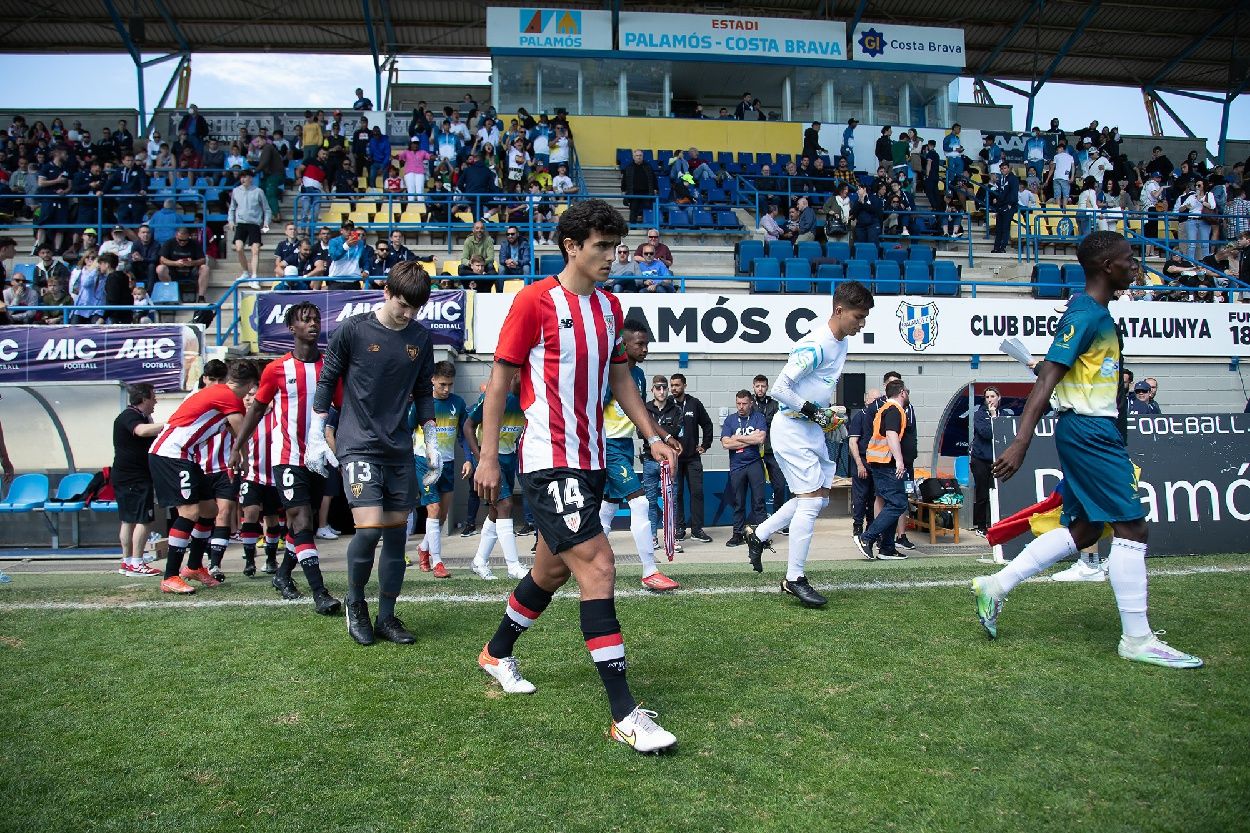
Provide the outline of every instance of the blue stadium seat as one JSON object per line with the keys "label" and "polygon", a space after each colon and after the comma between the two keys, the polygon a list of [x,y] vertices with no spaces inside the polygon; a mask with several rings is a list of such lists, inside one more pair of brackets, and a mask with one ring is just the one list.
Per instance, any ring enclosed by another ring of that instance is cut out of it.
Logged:
{"label": "blue stadium seat", "polygon": [[707,209],[696,209],[693,213],[693,226],[700,228],[710,228],[714,227],[715,223],[712,212]]}
{"label": "blue stadium seat", "polygon": [[752,274],[757,279],[752,282],[752,291],[758,293],[777,293],[781,291],[782,283],[780,279],[781,275],[781,270],[779,261],[773,258],[759,258],[754,261]]}
{"label": "blue stadium seat", "polygon": [[24,276],[29,284],[33,286],[35,275],[37,269],[36,264],[15,264],[12,269],[12,273],[9,280],[19,275]]}
{"label": "blue stadium seat", "polygon": [[881,254],[883,259],[895,261],[901,264],[907,259],[907,250],[901,246],[895,245],[888,245],[882,248]]}
{"label": "blue stadium seat", "polygon": [[754,155],[749,152],[737,152],[737,162],[742,165],[750,165],[755,163]]}
{"label": "blue stadium seat", "polygon": [[557,274],[563,270],[564,266],[564,260],[562,256],[558,254],[545,254],[538,256],[538,273],[545,276]]}
{"label": "blue stadium seat", "polygon": [[937,261],[932,264],[933,278],[933,294],[939,296],[958,297],[961,291],[960,280],[960,267],[950,261]]}
{"label": "blue stadium seat", "polygon": [[825,249],[827,257],[835,259],[842,263],[851,260],[851,250],[849,242],[838,240],[827,242]]}
{"label": "blue stadium seat", "polygon": [[792,155],[787,153],[779,153],[775,155],[776,164],[783,167],[791,161],[792,161]]}
{"label": "blue stadium seat", "polygon": [[722,188],[712,188],[707,191],[708,197],[708,202],[712,204],[725,204],[729,202],[727,193]]}
{"label": "blue stadium seat", "polygon": [[742,240],[736,246],[736,273],[740,275],[747,275],[752,273],[752,265],[755,260],[765,256],[765,252],[763,242],[758,240]]}
{"label": "blue stadium seat", "polygon": [[648,149],[642,149],[643,157],[644,161],[649,163],[655,160],[655,155],[652,150]]}
{"label": "blue stadium seat", "polygon": [[794,256],[794,245],[791,241],[785,240],[771,240],[766,242],[766,250],[768,258],[773,258],[779,261]]}
{"label": "blue stadium seat", "polygon": [[755,154],[755,163],[759,165],[772,165],[774,161],[771,153],[763,152]]}
{"label": "blue stadium seat", "polygon": [[642,224],[648,227],[654,227],[658,225],[655,210],[650,208],[642,210]]}
{"label": "blue stadium seat", "polygon": [[785,276],[784,289],[787,293],[805,294],[811,292],[811,262],[803,257],[791,257],[784,260],[784,272]]}
{"label": "blue stadium seat", "polygon": [[901,278],[899,265],[896,261],[877,261],[875,269],[874,293],[882,295],[901,295]]}
{"label": "blue stadium seat", "polygon": [[865,242],[856,242],[853,247],[853,255],[851,259],[872,262],[876,262],[879,258],[878,244]]}
{"label": "blue stadium seat", "polygon": [[739,192],[738,180],[734,179],[727,179],[722,183],[722,188],[730,200],[736,200]]}
{"label": "blue stadium seat", "polygon": [[798,242],[795,248],[795,257],[802,258],[810,262],[824,257],[823,249],[820,243],[813,241]]}
{"label": "blue stadium seat", "polygon": [[42,508],[49,496],[49,484],[48,477],[41,473],[29,473],[18,476],[12,483],[7,496],[0,503],[0,513],[23,513]]}
{"label": "blue stadium seat", "polygon": [[927,295],[931,292],[930,280],[929,263],[908,260],[902,264],[904,277],[903,290],[905,294]]}
{"label": "blue stadium seat", "polygon": [[935,261],[935,252],[934,247],[928,245],[918,244],[913,244],[910,249],[908,258],[909,260],[926,262],[931,263]]}
{"label": "blue stadium seat", "polygon": [[1082,266],[1075,263],[1067,263],[1062,266],[1062,273],[1063,283],[1066,287],[1070,296],[1084,291],[1086,277]]}
{"label": "blue stadium seat", "polygon": [[717,163],[723,165],[728,165],[735,162],[734,153],[722,151],[717,153],[716,158]]}
{"label": "blue stadium seat", "polygon": [[870,262],[858,260],[850,260],[845,265],[845,279],[858,281],[870,287],[872,283],[872,265]]}
{"label": "blue stadium seat", "polygon": [[838,283],[844,281],[845,272],[842,264],[822,263],[817,268],[815,277],[816,281],[815,290],[819,292],[827,292],[831,293],[835,290]]}
{"label": "blue stadium seat", "polygon": [[180,301],[179,286],[177,281],[156,281],[151,287],[151,299],[154,304],[178,304]]}
{"label": "blue stadium seat", "polygon": [[715,218],[715,224],[717,228],[726,229],[740,229],[741,227],[736,216],[733,211],[725,210],[716,211]]}
{"label": "blue stadium seat", "polygon": [[1039,285],[1032,288],[1033,297],[1039,299],[1059,299],[1063,297],[1063,279],[1059,267],[1052,263],[1039,263],[1034,266],[1031,278],[1031,282]]}
{"label": "blue stadium seat", "polygon": [[619,168],[623,168],[630,164],[632,160],[632,149],[618,148],[616,152],[616,160]]}
{"label": "blue stadium seat", "polygon": [[662,201],[666,201],[670,198],[672,190],[672,183],[666,176],[657,180],[657,191],[658,195]]}
{"label": "blue stadium seat", "polygon": [[675,229],[684,229],[688,228],[692,225],[693,219],[689,210],[682,208],[672,208],[670,210],[667,225]]}
{"label": "blue stadium seat", "polygon": [[89,472],[76,472],[63,477],[58,484],[54,498],[45,504],[45,512],[54,513],[67,513],[79,511],[86,508],[86,500],[70,500],[74,497],[84,492],[93,478],[93,474]]}

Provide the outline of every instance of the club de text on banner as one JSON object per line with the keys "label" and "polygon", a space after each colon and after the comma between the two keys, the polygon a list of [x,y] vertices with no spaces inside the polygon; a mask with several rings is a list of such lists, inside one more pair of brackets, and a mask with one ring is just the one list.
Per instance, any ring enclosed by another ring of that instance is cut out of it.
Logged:
{"label": "club de text on banner", "polygon": [[[254,303],[251,323],[258,337],[258,347],[262,353],[282,353],[292,348],[292,336],[284,321],[287,310],[296,303],[312,302],[321,310],[322,322],[318,343],[324,349],[328,344],[329,338],[342,321],[354,315],[375,310],[383,303],[383,293],[379,290],[287,291],[258,293]],[[430,331],[434,344],[458,350],[473,350],[472,332],[466,324],[473,316],[474,293],[461,290],[434,290],[427,305],[419,311],[418,320]]]}
{"label": "club de text on banner", "polygon": [[723,16],[640,12],[621,12],[619,16],[619,50],[628,53],[661,53],[667,56],[692,57],[774,58],[810,62],[845,62],[846,26],[840,22],[815,20],[797,20],[768,17]]}

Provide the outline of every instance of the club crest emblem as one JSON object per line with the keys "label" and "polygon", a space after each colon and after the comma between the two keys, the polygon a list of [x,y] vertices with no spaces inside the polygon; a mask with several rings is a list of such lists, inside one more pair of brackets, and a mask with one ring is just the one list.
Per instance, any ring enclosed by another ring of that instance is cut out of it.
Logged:
{"label": "club crest emblem", "polygon": [[362,495],[363,489],[363,484],[359,483],[354,483],[350,486],[352,494],[354,498],[358,498]]}
{"label": "club crest emblem", "polygon": [[414,361],[418,358],[420,351],[419,347],[412,345],[407,345],[406,350],[410,361]]}
{"label": "club crest emblem", "polygon": [[572,533],[576,533],[580,529],[581,519],[579,512],[573,512],[562,516],[565,523]]}
{"label": "club crest emblem", "polygon": [[916,304],[901,301],[896,311],[899,322],[899,332],[901,339],[915,351],[920,352],[934,345],[938,336],[938,306],[932,303]]}
{"label": "club crest emblem", "polygon": [[379,352],[381,348],[379,344],[371,344],[367,346],[367,351],[373,353]]}
{"label": "club crest emblem", "polygon": [[182,488],[180,491],[181,495],[184,500],[190,498],[191,490],[188,488]]}
{"label": "club crest emblem", "polygon": [[286,500],[289,501],[293,500],[294,490],[290,488],[283,490],[283,495]]}

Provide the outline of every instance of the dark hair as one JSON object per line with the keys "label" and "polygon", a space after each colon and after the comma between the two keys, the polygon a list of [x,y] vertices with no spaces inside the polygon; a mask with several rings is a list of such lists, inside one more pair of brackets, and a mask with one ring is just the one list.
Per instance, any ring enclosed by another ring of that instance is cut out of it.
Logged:
{"label": "dark hair", "polygon": [[128,398],[129,404],[133,406],[138,404],[150,398],[154,395],[154,386],[150,383],[135,383],[127,386]]}
{"label": "dark hair", "polygon": [[635,318],[627,318],[621,326],[621,332],[622,336],[632,333],[640,333],[650,338],[651,336],[650,330],[645,322]]}
{"label": "dark hair", "polygon": [[874,305],[874,299],[872,293],[862,282],[850,280],[838,284],[833,296],[833,308],[840,306],[851,309],[871,310]]}
{"label": "dark hair", "polygon": [[1107,231],[1095,231],[1086,236],[1077,247],[1077,258],[1087,274],[1097,270],[1099,263],[1110,255],[1111,250],[1119,244],[1125,241],[1124,237],[1117,232]]}
{"label": "dark hair", "polygon": [[768,383],[768,378],[762,374],[758,374],[753,378],[753,382],[763,382]]}
{"label": "dark hair", "polygon": [[[304,318],[308,316],[313,316],[320,320],[321,316],[321,309],[309,300],[292,305],[287,311],[284,316],[284,323],[288,328],[296,321]],[[301,243],[307,242],[302,240]]]}
{"label": "dark hair", "polygon": [[433,368],[432,377],[445,378],[455,378],[457,373],[455,364],[453,362],[444,360],[436,363]]}
{"label": "dark hair", "polygon": [[604,236],[622,238],[628,233],[628,225],[617,210],[604,200],[591,199],[572,204],[559,219],[556,230],[556,237],[560,241],[561,253],[567,264],[568,254],[563,245],[564,239],[570,239],[578,245],[585,243],[592,232],[598,232]]}
{"label": "dark hair", "polygon": [[14,238],[6,236],[0,238],[0,249],[8,246],[16,246],[16,242]]}
{"label": "dark hair", "polygon": [[885,394],[886,398],[894,398],[901,392],[904,390],[904,382],[900,379],[894,379],[886,384],[885,389]]}
{"label": "dark hair", "polygon": [[211,379],[218,380],[226,378],[228,374],[228,368],[225,362],[219,359],[212,359],[205,363],[200,377],[199,384],[200,389],[206,385],[205,379]]}
{"label": "dark hair", "polygon": [[997,394],[1001,397],[1001,393],[996,386],[990,385],[985,388],[983,395],[992,391]]}
{"label": "dark hair", "polygon": [[750,400],[754,398],[751,393],[745,389],[740,389],[735,395],[735,399],[746,399]]}
{"label": "dark hair", "polygon": [[902,376],[899,372],[892,370],[886,372],[883,376],[883,384],[887,384],[892,378],[895,379],[901,380]]}
{"label": "dark hair", "polygon": [[679,372],[671,374],[669,378],[671,383],[672,380],[679,380],[683,383],[687,382],[685,375]]}
{"label": "dark hair", "polygon": [[97,260],[98,263],[104,263],[109,265],[111,269],[117,269],[119,264],[118,256],[112,252],[107,252],[98,255]]}
{"label": "dark hair", "polygon": [[428,302],[430,295],[430,279],[425,270],[418,261],[407,261],[393,266],[387,276],[385,287],[392,297],[401,297],[412,307],[419,310]]}
{"label": "dark hair", "polygon": [[255,364],[250,360],[243,359],[233,362],[230,366],[226,377],[227,383],[242,384],[256,384],[259,380],[259,373]]}
{"label": "dark hair", "polygon": [[1121,367],[1121,375],[1127,374],[1129,382],[1133,381],[1135,377],[1133,371],[1129,369]]}

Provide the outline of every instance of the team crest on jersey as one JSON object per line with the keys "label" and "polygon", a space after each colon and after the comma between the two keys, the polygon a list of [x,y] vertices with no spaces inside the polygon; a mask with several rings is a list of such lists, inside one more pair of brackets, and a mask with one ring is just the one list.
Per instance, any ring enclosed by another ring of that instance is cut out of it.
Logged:
{"label": "team crest on jersey", "polygon": [[352,494],[354,498],[360,498],[363,492],[363,484],[359,483],[352,483],[350,487]]}
{"label": "team crest on jersey", "polygon": [[371,344],[367,346],[367,351],[373,353],[379,352],[381,348],[379,344]]}
{"label": "team crest on jersey", "polygon": [[182,498],[185,500],[189,499],[191,495],[191,491],[190,488],[181,488],[180,491]]}
{"label": "team crest on jersey", "polygon": [[935,303],[913,304],[901,301],[896,311],[899,322],[899,334],[903,341],[916,351],[923,351],[935,344],[938,336],[938,307]]}
{"label": "team crest on jersey", "polygon": [[294,500],[293,499],[294,492],[293,488],[287,488],[283,490],[283,497],[288,501]]}
{"label": "team crest on jersey", "polygon": [[565,523],[571,532],[575,533],[579,531],[581,523],[581,517],[579,512],[572,512],[562,516]]}
{"label": "team crest on jersey", "polygon": [[410,361],[414,361],[418,358],[420,351],[420,347],[413,345],[406,345],[406,351]]}

